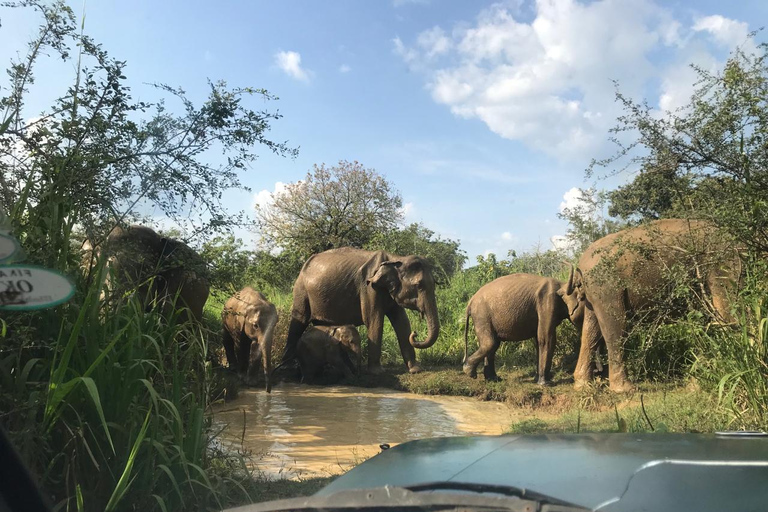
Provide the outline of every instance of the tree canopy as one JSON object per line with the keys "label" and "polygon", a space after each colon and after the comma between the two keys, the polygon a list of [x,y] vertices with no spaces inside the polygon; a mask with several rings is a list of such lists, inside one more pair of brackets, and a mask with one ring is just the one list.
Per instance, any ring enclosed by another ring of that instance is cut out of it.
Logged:
{"label": "tree canopy", "polygon": [[257,222],[264,240],[267,244],[295,252],[306,258],[312,254],[333,248],[347,246],[362,248],[371,241],[376,234],[393,230],[402,220],[402,198],[392,183],[372,168],[367,168],[357,161],[350,162],[342,160],[335,166],[315,165],[303,180],[287,185],[285,190],[275,194],[271,203],[267,205],[256,205]]}
{"label": "tree canopy", "polygon": [[[725,228],[747,246],[765,252],[768,246],[768,135],[768,45],[762,44],[751,54],[740,48],[733,52],[721,71],[715,72],[694,66],[698,79],[689,103],[676,111],[660,113],[646,102],[637,102],[619,92],[616,98],[623,104],[624,112],[613,131],[617,150],[610,158],[594,161],[588,170],[588,177],[598,168],[608,169],[610,173],[637,169],[637,175],[629,184],[609,193],[611,214],[627,219],[652,219],[671,216],[708,219]],[[630,133],[636,136],[630,143],[623,142],[618,135]]]}
{"label": "tree canopy", "polygon": [[[248,87],[230,88],[223,82],[209,82],[207,97],[197,106],[183,89],[158,83],[153,86],[167,101],[148,102],[133,100],[125,75],[126,63],[111,57],[101,46],[80,31],[71,8],[59,1],[49,4],[22,1],[19,6],[39,10],[42,22],[28,49],[8,70],[9,81],[0,100],[0,207],[9,214],[15,230],[24,238],[23,243],[32,258],[63,269],[69,252],[69,238],[76,227],[96,241],[116,223],[139,216],[151,208],[192,232],[215,230],[243,221],[240,213],[229,213],[220,202],[224,190],[243,187],[238,176],[258,157],[256,151],[264,147],[280,155],[295,157],[297,150],[266,137],[271,123],[281,117],[278,112],[250,109],[247,98],[254,96],[267,101],[278,99],[265,90]],[[25,102],[42,56],[52,54],[73,65],[73,75],[51,107],[33,119],[25,110]]]}

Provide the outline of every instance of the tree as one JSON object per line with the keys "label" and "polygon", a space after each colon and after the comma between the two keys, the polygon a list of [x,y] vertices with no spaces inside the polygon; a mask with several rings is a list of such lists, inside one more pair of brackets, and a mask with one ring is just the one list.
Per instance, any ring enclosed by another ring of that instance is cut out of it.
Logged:
{"label": "tree", "polygon": [[557,216],[570,224],[566,236],[570,241],[574,252],[579,255],[593,242],[624,227],[620,222],[605,215],[605,208],[607,200],[607,193],[591,189],[579,189],[580,195],[579,199],[574,206],[564,208]]}
{"label": "tree", "polygon": [[[15,230],[32,260],[65,270],[77,261],[70,251],[70,239],[76,226],[92,240],[98,241],[117,223],[140,216],[142,207],[152,207],[188,229],[198,232],[217,230],[242,222],[242,215],[229,213],[220,202],[224,190],[242,187],[238,174],[257,158],[254,148],[265,147],[282,156],[296,156],[296,150],[266,137],[271,122],[282,117],[276,112],[250,110],[246,104],[250,95],[267,101],[277,99],[264,89],[228,88],[225,82],[210,82],[208,97],[197,107],[181,88],[156,83],[154,87],[174,103],[133,101],[124,74],[126,63],[110,57],[103,48],[78,30],[72,10],[61,1],[49,5],[28,1],[17,4],[39,10],[43,19],[37,36],[30,42],[27,54],[11,65],[6,95],[0,98],[0,207],[8,213]],[[72,81],[50,109],[34,119],[26,118],[24,104],[41,56],[52,52],[74,67]],[[212,149],[224,155],[212,160]],[[77,55],[70,54],[70,47],[77,47]]]}
{"label": "tree", "polygon": [[442,238],[431,230],[419,223],[413,223],[402,229],[397,229],[376,233],[366,247],[371,250],[383,250],[401,255],[412,254],[424,257],[434,266],[436,277],[440,283],[444,283],[453,276],[456,271],[460,270],[466,261],[466,255],[459,247],[459,241]]}
{"label": "tree", "polygon": [[207,264],[209,268],[210,281],[216,289],[232,293],[241,289],[249,283],[249,270],[253,263],[254,256],[253,252],[242,249],[243,242],[232,235],[227,235],[216,237],[204,243],[200,251],[200,255]]}
{"label": "tree", "polygon": [[315,165],[304,180],[288,185],[284,191],[274,194],[272,204],[256,207],[257,221],[265,243],[298,253],[306,258],[314,253],[337,247],[347,246],[363,248],[376,234],[394,229],[402,219],[402,200],[399,193],[390,182],[373,169],[365,167],[357,161],[351,162],[341,160],[336,166]]}
{"label": "tree", "polygon": [[616,97],[623,105],[624,111],[612,133],[635,133],[637,138],[626,144],[617,136],[612,139],[619,147],[611,157],[593,162],[587,172],[590,176],[597,167],[611,167],[613,173],[636,168],[641,170],[633,182],[613,194],[614,212],[623,216],[635,214],[645,217],[672,215],[710,220],[731,232],[742,243],[763,253],[768,250],[768,107],[768,45],[760,44],[755,53],[747,54],[741,48],[734,51],[721,71],[714,73],[693,65],[698,77],[693,95],[685,107],[661,115],[646,102],[638,103],[618,92]]}

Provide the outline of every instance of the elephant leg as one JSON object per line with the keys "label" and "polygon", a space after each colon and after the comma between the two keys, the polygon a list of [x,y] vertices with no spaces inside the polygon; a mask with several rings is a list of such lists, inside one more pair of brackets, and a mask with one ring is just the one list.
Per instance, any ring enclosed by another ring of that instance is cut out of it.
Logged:
{"label": "elephant leg", "polygon": [[595,310],[602,335],[605,341],[608,355],[609,375],[610,390],[617,392],[623,392],[630,391],[634,388],[627,377],[623,360],[623,350],[624,334],[626,323],[626,314],[623,312],[603,311],[598,308]]}
{"label": "elephant leg", "polygon": [[331,364],[336,367],[341,371],[342,371],[345,378],[350,379],[355,376],[354,369],[354,365],[350,359],[345,351],[344,347],[340,345],[335,353],[335,355]]}
{"label": "elephant leg", "polygon": [[302,285],[301,287],[298,282],[294,289],[294,300],[292,308],[291,317],[285,348],[281,362],[286,362],[296,358],[296,350],[299,340],[306,329],[311,319],[311,312],[308,299]]}
{"label": "elephant leg", "polygon": [[[477,378],[477,368],[480,362],[493,351],[495,355],[494,345],[497,349],[499,343],[488,322],[481,322],[475,321],[475,330],[478,343],[478,349],[468,357],[463,368],[464,373],[473,378]],[[490,357],[488,362],[490,363]]]}
{"label": "elephant leg", "polygon": [[554,327],[545,321],[540,321],[537,333],[537,344],[538,362],[537,383],[540,385],[547,385],[551,384],[551,367],[554,350],[556,342],[556,332]]}
{"label": "elephant leg", "polygon": [[236,371],[237,365],[237,360],[235,354],[234,340],[231,335],[227,328],[222,328],[222,344],[225,350],[227,360],[227,364],[230,371]]}
{"label": "elephant leg", "polygon": [[485,356],[485,364],[483,370],[484,377],[486,381],[496,382],[500,382],[502,380],[497,374],[495,368],[495,354],[499,347],[499,343],[497,339],[495,343],[490,352]]}
{"label": "elephant leg", "polygon": [[601,336],[601,332],[597,317],[594,310],[590,307],[586,307],[582,329],[579,355],[578,360],[574,374],[574,383],[577,388],[581,388],[591,380],[593,372],[592,373],[593,362],[592,358],[598,349],[598,343]]}
{"label": "elephant leg", "polygon": [[237,372],[241,379],[245,382],[247,381],[248,372],[250,360],[251,347],[252,343],[250,339],[241,333],[236,347]]}
{"label": "elephant leg", "polygon": [[383,331],[383,314],[377,314],[375,311],[367,320],[366,324],[368,339],[368,369],[370,373],[377,374],[381,374],[383,371],[381,364],[381,346]]}
{"label": "elephant leg", "polygon": [[411,330],[411,326],[405,310],[399,307],[387,314],[392,325],[397,337],[402,357],[410,373],[417,373],[422,370],[416,360],[416,355],[414,347],[410,343],[409,338]]}

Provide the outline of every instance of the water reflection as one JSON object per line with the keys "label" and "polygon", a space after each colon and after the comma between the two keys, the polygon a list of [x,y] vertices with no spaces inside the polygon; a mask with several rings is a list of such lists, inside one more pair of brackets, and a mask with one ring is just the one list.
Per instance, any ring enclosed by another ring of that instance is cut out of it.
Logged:
{"label": "water reflection", "polygon": [[379,445],[383,443],[393,445],[413,439],[478,434],[500,434],[516,419],[512,410],[503,404],[456,397],[427,397],[381,389],[364,389],[344,386],[320,387],[283,383],[269,394],[259,390],[243,390],[238,399],[214,408],[214,421],[223,428],[222,443],[225,447],[250,453],[255,468],[267,478],[291,478],[338,474],[380,451]]}

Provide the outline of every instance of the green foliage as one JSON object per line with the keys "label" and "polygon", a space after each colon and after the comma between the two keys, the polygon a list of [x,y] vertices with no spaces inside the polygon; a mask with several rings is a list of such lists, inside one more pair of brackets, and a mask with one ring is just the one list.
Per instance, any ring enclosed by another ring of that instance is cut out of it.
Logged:
{"label": "green foliage", "polygon": [[701,380],[703,386],[717,395],[719,401],[730,413],[732,425],[736,428],[768,430],[768,316],[764,301],[755,301],[752,305],[743,309],[740,318],[740,330],[721,329],[702,332],[694,338],[696,361],[692,374]]}
{"label": "green foliage", "polygon": [[[42,21],[38,35],[30,43],[28,53],[12,64],[5,96],[0,97],[0,126],[5,127],[0,137],[0,209],[6,211],[31,261],[61,270],[77,266],[77,256],[70,251],[73,231],[77,225],[90,240],[98,240],[114,225],[136,216],[142,207],[153,207],[180,225],[200,232],[241,222],[240,214],[230,215],[220,203],[221,194],[228,188],[243,188],[237,174],[257,158],[253,148],[265,147],[280,155],[295,156],[297,150],[265,138],[272,122],[280,118],[279,114],[247,108],[247,99],[253,95],[264,101],[277,99],[263,89],[230,88],[223,82],[210,83],[208,98],[196,107],[182,89],[156,84],[155,89],[174,103],[133,101],[124,74],[125,62],[111,58],[103,48],[78,30],[72,10],[60,1],[47,5],[31,2],[20,5],[40,10]],[[42,55],[54,53],[74,68],[71,85],[64,88],[49,110],[25,121],[24,99]],[[214,147],[225,154],[220,163],[210,163],[207,158]],[[70,55],[70,47],[77,47],[77,56]]]}
{"label": "green foliage", "polygon": [[530,419],[526,419],[511,425],[508,431],[509,434],[534,434],[548,431],[548,425],[545,421],[535,418]]}
{"label": "green foliage", "polygon": [[106,313],[99,298],[105,274],[102,270],[100,278],[75,301],[59,310],[58,337],[45,358],[31,357],[37,350],[22,338],[5,339],[0,354],[0,401],[4,412],[0,421],[45,489],[60,506],[85,510],[175,510],[194,508],[219,507],[248,496],[226,496],[240,485],[235,479],[221,477],[210,469],[210,424],[204,413],[208,406],[210,371],[206,364],[207,346],[198,327],[177,322],[179,311],[166,318],[159,312],[145,312],[136,296],[126,297]]}
{"label": "green foliage", "polygon": [[763,252],[768,250],[768,156],[765,135],[768,125],[768,47],[761,43],[754,54],[748,54],[739,48],[733,52],[722,70],[715,72],[694,66],[698,78],[689,104],[672,112],[664,112],[662,116],[649,104],[636,102],[619,92],[617,98],[625,109],[613,133],[636,133],[636,139],[627,144],[617,137],[612,139],[618,146],[616,153],[609,158],[594,161],[588,170],[589,176],[599,167],[608,167],[610,174],[639,168],[640,172],[631,183],[610,194],[612,205],[609,211],[623,217],[636,216],[647,218],[671,215],[688,218],[706,218],[725,228],[747,247]]}
{"label": "green foliage", "polygon": [[610,196],[605,192],[592,189],[577,189],[580,195],[574,206],[564,208],[557,216],[568,222],[569,226],[567,233],[567,239],[570,243],[570,250],[578,256],[593,242],[607,235],[620,230],[626,227],[626,222],[621,222],[605,214],[606,207]]}
{"label": "green foliage", "polygon": [[267,205],[258,205],[256,209],[261,234],[267,244],[294,252],[305,259],[315,253],[334,248],[347,246],[363,248],[376,234],[394,229],[402,218],[402,200],[400,194],[388,180],[374,169],[365,167],[357,161],[351,162],[341,160],[336,166],[315,165],[302,181],[287,185],[285,190],[273,195],[272,202]]}

